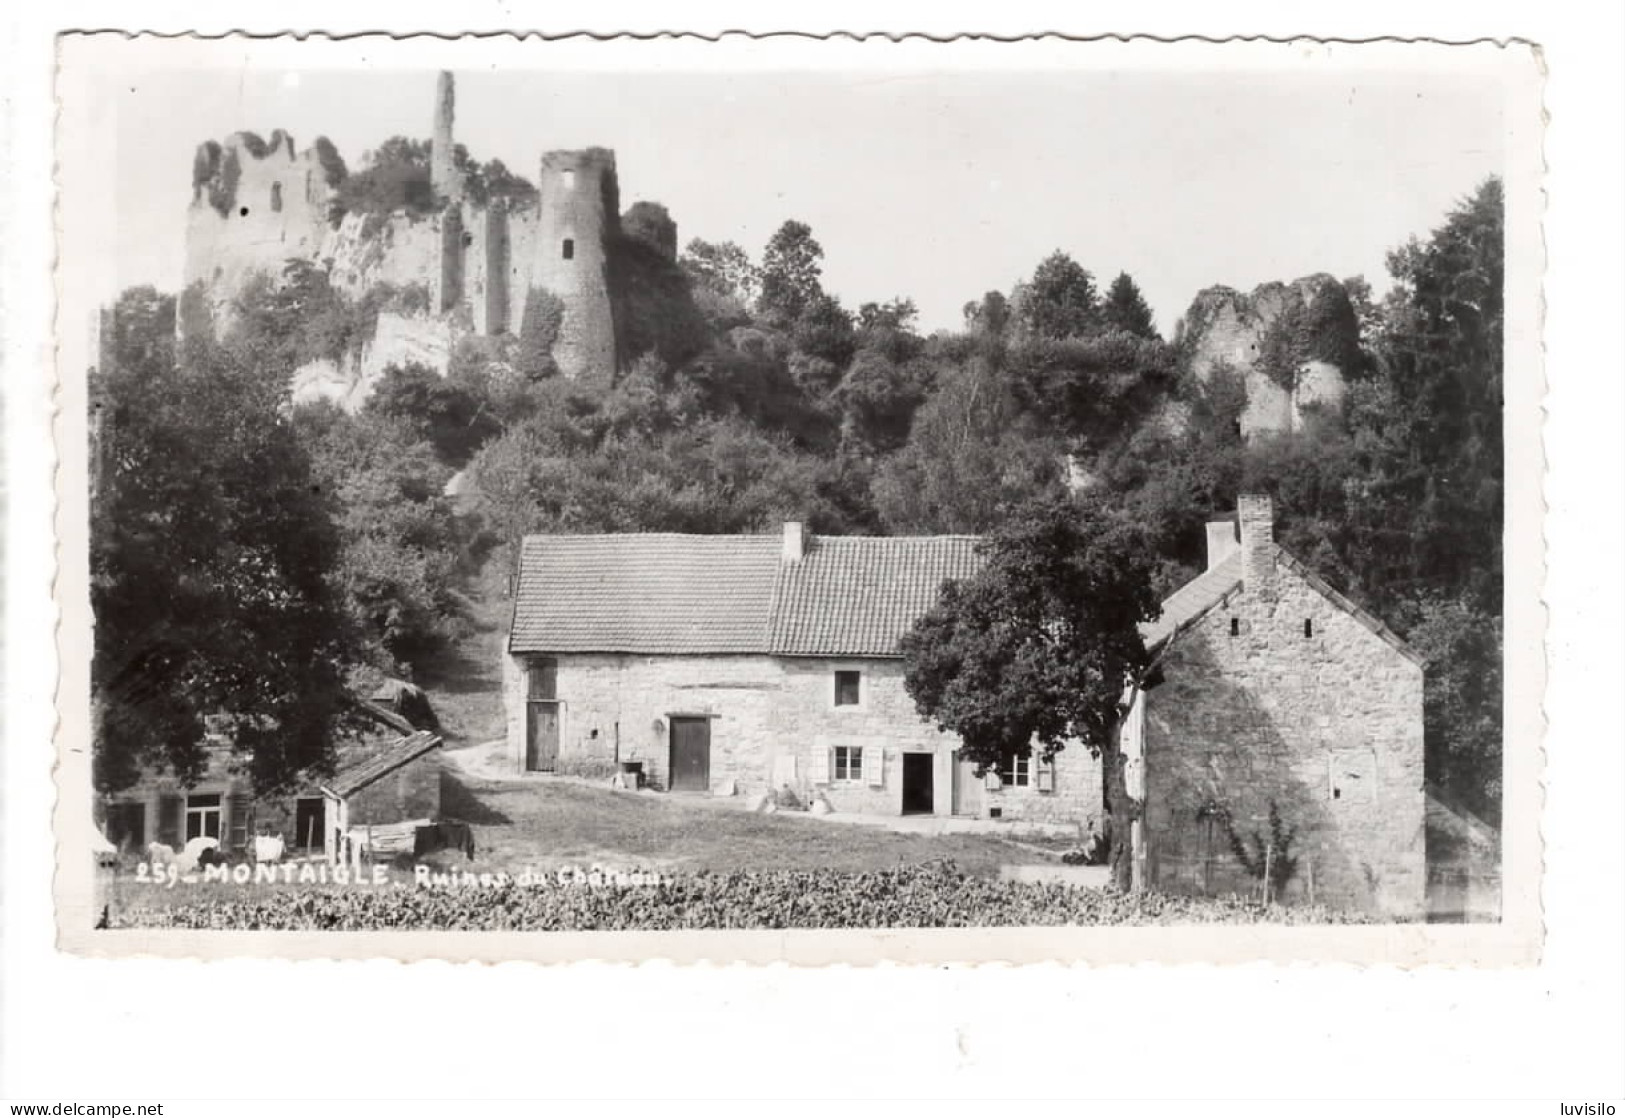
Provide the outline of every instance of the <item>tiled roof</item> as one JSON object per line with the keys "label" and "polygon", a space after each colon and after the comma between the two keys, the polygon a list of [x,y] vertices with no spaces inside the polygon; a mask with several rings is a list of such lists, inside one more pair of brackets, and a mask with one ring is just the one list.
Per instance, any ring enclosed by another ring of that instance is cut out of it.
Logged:
{"label": "tiled roof", "polygon": [[705,536],[670,534],[622,534],[575,536],[535,536],[524,539],[509,649],[513,652],[756,653],[766,651],[768,623],[782,542],[777,536]]}
{"label": "tiled roof", "polygon": [[783,561],[781,536],[701,536],[666,534],[529,537],[524,542],[509,649],[513,652],[624,652],[658,654],[896,655],[897,639],[933,604],[944,580],[972,575],[979,566],[973,537],[808,537],[805,555],[796,562]]}
{"label": "tiled roof", "polygon": [[898,641],[936,601],[945,580],[969,578],[981,567],[974,536],[936,537],[814,537],[801,561],[782,564],[774,594],[770,636],[771,652],[782,655],[896,656]]}
{"label": "tiled roof", "polygon": [[[1188,582],[1163,602],[1163,614],[1155,621],[1142,625],[1140,631],[1148,648],[1155,650],[1224,600],[1244,583],[1243,553],[1236,552],[1214,567]],[[1277,563],[1299,575],[1330,602],[1415,663],[1422,664],[1424,659],[1401,638],[1374,616],[1337,591],[1299,560],[1277,545],[1272,545]]]}
{"label": "tiled roof", "polygon": [[333,778],[323,785],[323,789],[344,799],[443,744],[440,735],[421,730],[398,739],[386,747],[353,764],[340,768]]}
{"label": "tiled roof", "polygon": [[1241,585],[1243,576],[1242,554],[1236,552],[1181,587],[1162,603],[1162,613],[1156,620],[1139,626],[1147,648],[1153,648],[1169,638],[1180,628],[1192,622],[1221,601]]}

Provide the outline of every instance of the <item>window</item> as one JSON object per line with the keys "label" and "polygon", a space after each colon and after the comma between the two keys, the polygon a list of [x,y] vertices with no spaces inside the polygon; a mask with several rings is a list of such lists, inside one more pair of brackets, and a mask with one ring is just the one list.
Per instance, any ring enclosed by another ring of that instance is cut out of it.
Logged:
{"label": "window", "polygon": [[562,243],[562,258],[566,260],[572,260],[574,256],[574,251],[575,247],[574,240],[570,238],[565,238]]}
{"label": "window", "polygon": [[187,841],[195,838],[204,837],[221,838],[222,809],[220,793],[213,794],[196,794],[188,796],[186,800],[186,820],[185,837]]}
{"label": "window", "polygon": [[1240,619],[1233,616],[1230,620],[1230,636],[1235,637],[1240,635]]}
{"label": "window", "polygon": [[834,673],[834,703],[836,707],[861,705],[861,672],[856,670],[839,670]]}
{"label": "window", "polygon": [[1303,634],[1305,638],[1313,638],[1313,623],[1312,619],[1305,619],[1303,626]]}
{"label": "window", "polygon": [[1375,802],[1377,795],[1377,779],[1378,775],[1375,751],[1368,749],[1356,749],[1328,753],[1328,799],[1342,805],[1368,805]]}
{"label": "window", "polygon": [[858,783],[863,779],[863,747],[838,745],[833,747],[833,778],[835,782]]}
{"label": "window", "polygon": [[563,186],[565,190],[573,190],[575,185],[575,170],[563,170],[561,177]]}
{"label": "window", "polygon": [[998,775],[1001,785],[1008,787],[1029,787],[1032,782],[1033,760],[1031,756],[1023,757],[1011,754],[1002,761],[998,770]]}
{"label": "window", "polygon": [[273,212],[281,212],[283,203],[282,198],[282,186],[280,182],[272,182],[270,192],[270,207]]}

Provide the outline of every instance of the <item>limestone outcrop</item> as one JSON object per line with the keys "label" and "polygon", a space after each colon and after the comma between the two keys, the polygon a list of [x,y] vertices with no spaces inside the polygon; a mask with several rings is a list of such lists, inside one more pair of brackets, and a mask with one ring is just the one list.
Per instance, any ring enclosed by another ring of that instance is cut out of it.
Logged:
{"label": "limestone outcrop", "polygon": [[1341,281],[1319,273],[1290,283],[1267,283],[1246,294],[1220,285],[1199,292],[1183,320],[1176,341],[1191,373],[1205,384],[1219,368],[1227,368],[1242,377],[1247,401],[1241,421],[1243,435],[1300,430],[1310,409],[1340,407],[1349,377],[1355,374],[1360,363],[1359,329],[1353,306]]}

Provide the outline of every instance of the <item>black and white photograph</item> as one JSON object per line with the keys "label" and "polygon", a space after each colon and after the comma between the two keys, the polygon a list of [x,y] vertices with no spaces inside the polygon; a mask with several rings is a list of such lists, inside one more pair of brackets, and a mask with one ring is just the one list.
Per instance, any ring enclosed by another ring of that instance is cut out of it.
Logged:
{"label": "black and white photograph", "polygon": [[1540,700],[1539,64],[1526,45],[1089,42],[338,42],[81,35],[61,47],[62,690],[57,849],[59,935],[73,950],[468,958],[913,958],[898,933],[960,931],[917,948],[932,959],[1289,958],[1398,962],[1524,958],[1538,949]]}

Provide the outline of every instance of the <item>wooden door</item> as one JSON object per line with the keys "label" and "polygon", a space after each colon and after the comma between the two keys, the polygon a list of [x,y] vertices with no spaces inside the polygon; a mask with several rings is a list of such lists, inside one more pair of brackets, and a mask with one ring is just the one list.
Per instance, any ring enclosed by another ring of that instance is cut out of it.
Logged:
{"label": "wooden door", "polygon": [[976,775],[974,763],[964,759],[956,752],[954,756],[953,779],[953,798],[952,811],[954,815],[979,817],[982,813],[984,784],[983,778]]}
{"label": "wooden door", "polygon": [[527,704],[526,771],[553,771],[556,767],[559,748],[559,706],[558,702],[532,701]]}
{"label": "wooden door", "polygon": [[670,789],[674,791],[709,791],[710,719],[695,717],[672,717],[670,727]]}

